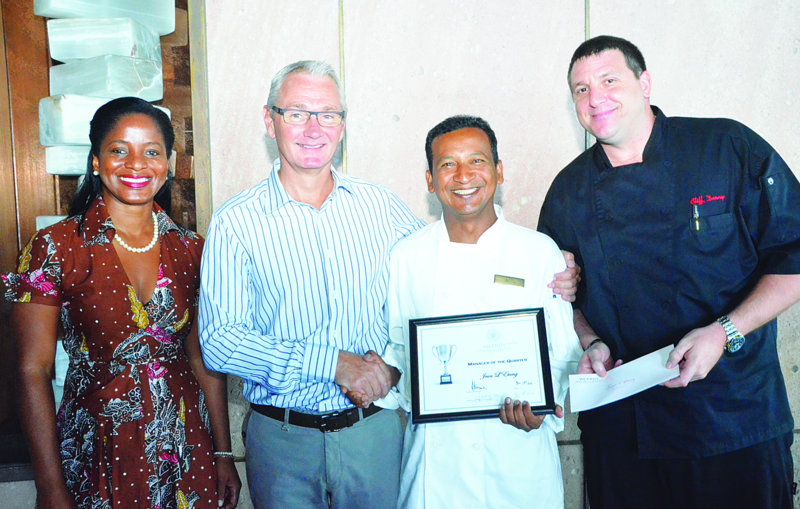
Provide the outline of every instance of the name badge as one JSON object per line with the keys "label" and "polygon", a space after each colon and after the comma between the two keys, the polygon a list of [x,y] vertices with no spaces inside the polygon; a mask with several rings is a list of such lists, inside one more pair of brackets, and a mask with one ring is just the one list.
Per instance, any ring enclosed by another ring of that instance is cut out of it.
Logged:
{"label": "name badge", "polygon": [[498,275],[494,275],[494,283],[499,284],[521,287],[525,287],[525,283],[524,279],[510,276]]}

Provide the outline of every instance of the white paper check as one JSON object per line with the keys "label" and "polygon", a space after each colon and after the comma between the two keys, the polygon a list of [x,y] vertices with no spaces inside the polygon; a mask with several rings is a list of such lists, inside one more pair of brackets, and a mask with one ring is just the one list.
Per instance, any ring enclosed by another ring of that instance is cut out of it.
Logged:
{"label": "white paper check", "polygon": [[670,345],[661,349],[619,366],[608,371],[606,377],[602,378],[595,374],[574,374],[569,376],[569,388],[572,413],[594,408],[623,399],[678,376],[679,368],[668,369],[665,367],[669,354],[674,347]]}

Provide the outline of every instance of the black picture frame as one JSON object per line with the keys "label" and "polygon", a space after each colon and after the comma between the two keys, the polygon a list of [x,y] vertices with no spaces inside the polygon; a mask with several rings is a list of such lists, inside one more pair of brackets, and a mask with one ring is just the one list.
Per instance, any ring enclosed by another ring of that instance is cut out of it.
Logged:
{"label": "black picture frame", "polygon": [[[504,396],[530,401],[533,414],[550,414],[555,412],[555,405],[548,349],[544,310],[540,307],[481,313],[422,318],[409,320],[410,372],[412,403],[411,419],[414,424],[429,423],[497,417]],[[508,394],[493,394],[492,387],[510,389]],[[454,360],[460,346],[463,359]],[[515,395],[513,388],[518,386],[519,391]]]}

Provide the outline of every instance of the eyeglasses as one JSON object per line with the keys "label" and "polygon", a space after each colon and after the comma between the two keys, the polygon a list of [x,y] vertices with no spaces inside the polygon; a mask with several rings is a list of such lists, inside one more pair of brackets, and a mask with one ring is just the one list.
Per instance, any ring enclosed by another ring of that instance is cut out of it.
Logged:
{"label": "eyeglasses", "polygon": [[341,125],[345,115],[345,111],[310,111],[299,109],[290,108],[284,109],[274,106],[270,109],[282,116],[285,123],[292,125],[303,125],[307,123],[312,115],[316,117],[320,126],[327,127],[335,127]]}

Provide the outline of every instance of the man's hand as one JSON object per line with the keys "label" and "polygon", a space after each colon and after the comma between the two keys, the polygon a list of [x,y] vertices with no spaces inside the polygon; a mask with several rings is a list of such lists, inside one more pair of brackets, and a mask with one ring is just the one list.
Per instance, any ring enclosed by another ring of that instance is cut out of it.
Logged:
{"label": "man's hand", "polygon": [[579,361],[577,369],[577,373],[582,374],[596,374],[601,377],[606,377],[607,371],[622,364],[621,358],[615,362],[611,356],[610,348],[602,341],[597,341],[585,350]]}
{"label": "man's hand", "polygon": [[[512,401],[512,399],[507,397],[504,403],[500,408],[500,420],[504,423],[512,426],[518,429],[528,432],[540,427],[546,415],[534,415],[531,411],[529,402],[525,401],[521,402],[518,400]],[[556,405],[555,414],[558,418],[563,417],[563,410],[560,405]]]}
{"label": "man's hand", "polygon": [[[346,352],[340,351],[339,362],[337,366],[336,383],[340,385],[342,391],[355,406],[362,408],[366,408],[375,400],[386,396],[391,388],[396,384],[400,376],[399,371],[392,366],[387,365],[377,353],[371,350],[362,357]],[[340,379],[340,366],[344,370],[352,369],[342,364],[343,357],[345,364],[353,364],[353,370],[359,370],[360,375],[352,376],[349,384],[345,381],[350,374],[345,372]]]}
{"label": "man's hand", "polygon": [[576,300],[576,295],[580,278],[580,273],[581,269],[575,262],[574,255],[570,252],[566,251],[562,251],[567,267],[565,270],[554,275],[554,280],[547,286],[553,289],[553,293],[561,296],[564,301],[573,302]]}
{"label": "man's hand", "polygon": [[685,387],[693,381],[704,379],[713,368],[722,356],[727,339],[725,332],[721,325],[715,321],[707,326],[692,330],[680,340],[669,356],[666,367],[670,369],[676,366],[680,366],[680,376],[664,383],[665,387],[674,388]]}

